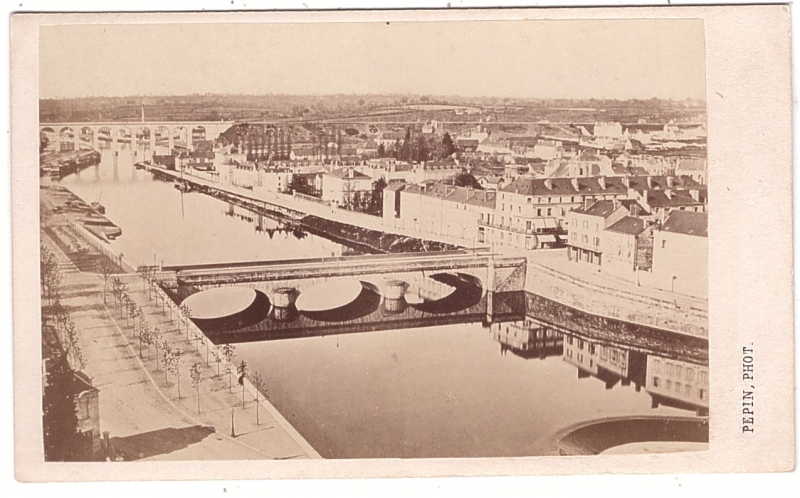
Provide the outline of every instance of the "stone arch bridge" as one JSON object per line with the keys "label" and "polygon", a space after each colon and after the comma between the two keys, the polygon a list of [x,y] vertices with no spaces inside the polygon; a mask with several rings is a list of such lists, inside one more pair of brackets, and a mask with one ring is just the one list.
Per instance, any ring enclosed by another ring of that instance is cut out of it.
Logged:
{"label": "stone arch bridge", "polygon": [[150,121],[146,122],[83,122],[39,123],[40,140],[45,137],[50,145],[54,146],[56,151],[71,148],[78,149],[84,146],[96,147],[101,141],[109,144],[122,143],[148,144],[152,151],[156,146],[165,146],[171,149],[178,144],[191,150],[198,141],[213,140],[236,123],[229,121],[202,122],[198,121],[187,122],[173,121]]}

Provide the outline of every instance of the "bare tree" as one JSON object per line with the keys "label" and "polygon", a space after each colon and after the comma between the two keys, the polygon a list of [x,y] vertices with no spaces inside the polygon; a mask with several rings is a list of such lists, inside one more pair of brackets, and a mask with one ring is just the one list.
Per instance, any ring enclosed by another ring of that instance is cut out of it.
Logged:
{"label": "bare tree", "polygon": [[240,364],[237,368],[237,371],[240,376],[239,378],[239,382],[242,386],[242,407],[245,408],[245,380],[248,374],[248,367],[246,361],[242,360]]}
{"label": "bare tree", "polygon": [[199,386],[201,381],[201,367],[200,363],[195,362],[192,366],[190,372],[192,384],[196,391],[196,395],[198,414],[200,413]]}
{"label": "bare tree", "polygon": [[108,286],[109,280],[114,270],[114,267],[109,260],[103,259],[99,267],[99,270],[103,278],[103,299],[104,305],[106,302],[106,293]]}
{"label": "bare tree", "polygon": [[146,321],[142,323],[142,327],[141,331],[139,335],[140,351],[140,358],[142,358],[142,346],[143,344],[147,346],[148,354],[148,359],[150,352],[150,346],[153,340],[152,335],[149,324]]}
{"label": "bare tree", "polygon": [[151,335],[151,339],[156,349],[156,355],[155,353],[156,363],[156,370],[159,371],[159,345],[162,340],[162,334],[158,326],[156,326],[153,331]]}
{"label": "bare tree", "polygon": [[259,393],[266,392],[266,384],[264,380],[257,371],[253,376],[251,381],[256,391],[255,401],[256,405],[256,413],[257,425],[261,424],[260,423],[259,418]]}
{"label": "bare tree", "polygon": [[172,350],[170,345],[166,339],[162,343],[162,358],[164,366],[165,380],[165,384],[167,385],[169,384],[168,377],[168,373],[171,368],[172,354]]}
{"label": "bare tree", "polygon": [[171,357],[170,366],[172,370],[176,377],[178,399],[181,399],[180,382],[180,367],[183,361],[182,356],[181,350],[177,349],[172,352]]}
{"label": "bare tree", "polygon": [[235,346],[228,343],[223,346],[223,355],[226,361],[226,371],[229,377],[229,392],[233,391],[232,390],[232,370],[233,368],[232,363],[235,353]]}

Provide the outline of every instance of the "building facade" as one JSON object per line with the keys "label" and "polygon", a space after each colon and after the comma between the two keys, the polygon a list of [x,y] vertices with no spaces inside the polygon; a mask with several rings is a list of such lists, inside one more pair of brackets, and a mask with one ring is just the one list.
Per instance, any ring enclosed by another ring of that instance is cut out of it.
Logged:
{"label": "building facade", "polygon": [[707,214],[683,211],[674,211],[669,216],[660,229],[654,232],[653,253],[653,283],[657,288],[699,297],[707,297],[708,287],[708,251]]}

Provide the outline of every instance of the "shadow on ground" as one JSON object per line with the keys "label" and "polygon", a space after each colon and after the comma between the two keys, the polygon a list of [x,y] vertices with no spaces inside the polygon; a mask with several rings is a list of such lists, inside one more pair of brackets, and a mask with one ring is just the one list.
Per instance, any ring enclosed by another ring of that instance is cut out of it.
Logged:
{"label": "shadow on ground", "polygon": [[196,425],[178,429],[171,427],[124,437],[113,437],[109,439],[114,452],[126,461],[136,460],[169,453],[186,448],[190,445],[201,441],[215,432],[213,427]]}

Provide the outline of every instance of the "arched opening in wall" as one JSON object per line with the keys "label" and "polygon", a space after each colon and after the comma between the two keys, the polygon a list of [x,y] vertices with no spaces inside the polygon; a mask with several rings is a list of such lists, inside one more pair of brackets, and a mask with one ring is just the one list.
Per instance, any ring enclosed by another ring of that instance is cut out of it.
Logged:
{"label": "arched opening in wall", "polygon": [[206,131],[205,127],[201,126],[197,126],[192,129],[192,145],[198,142],[206,141]]}
{"label": "arched opening in wall", "polygon": [[96,141],[98,148],[110,148],[113,141],[113,134],[111,128],[106,126],[102,126],[104,127],[99,128],[97,132]]}
{"label": "arched opening in wall", "polygon": [[87,149],[89,148],[93,148],[94,142],[94,130],[90,127],[82,127],[80,130],[80,144],[81,148]]}
{"label": "arched opening in wall", "polygon": [[56,134],[54,129],[49,127],[44,127],[40,132],[40,153],[51,153],[56,151],[58,146],[58,138]]}
{"label": "arched opening in wall", "polygon": [[[160,126],[155,129],[155,144],[157,148],[169,148],[170,136],[170,130],[165,126]],[[158,153],[161,155],[169,154],[171,151],[166,152],[162,151]]]}
{"label": "arched opening in wall", "polygon": [[174,127],[173,136],[173,143],[175,148],[188,148],[188,132],[187,128],[182,126]]}
{"label": "arched opening in wall", "polygon": [[149,146],[151,134],[149,127],[139,127],[136,132],[136,140],[139,145],[144,145],[145,147]]}
{"label": "arched opening in wall", "polygon": [[127,127],[120,127],[117,131],[117,142],[121,144],[130,145],[132,141],[131,129]]}
{"label": "arched opening in wall", "polygon": [[70,151],[75,150],[75,135],[74,130],[70,127],[63,127],[59,133],[59,151]]}

